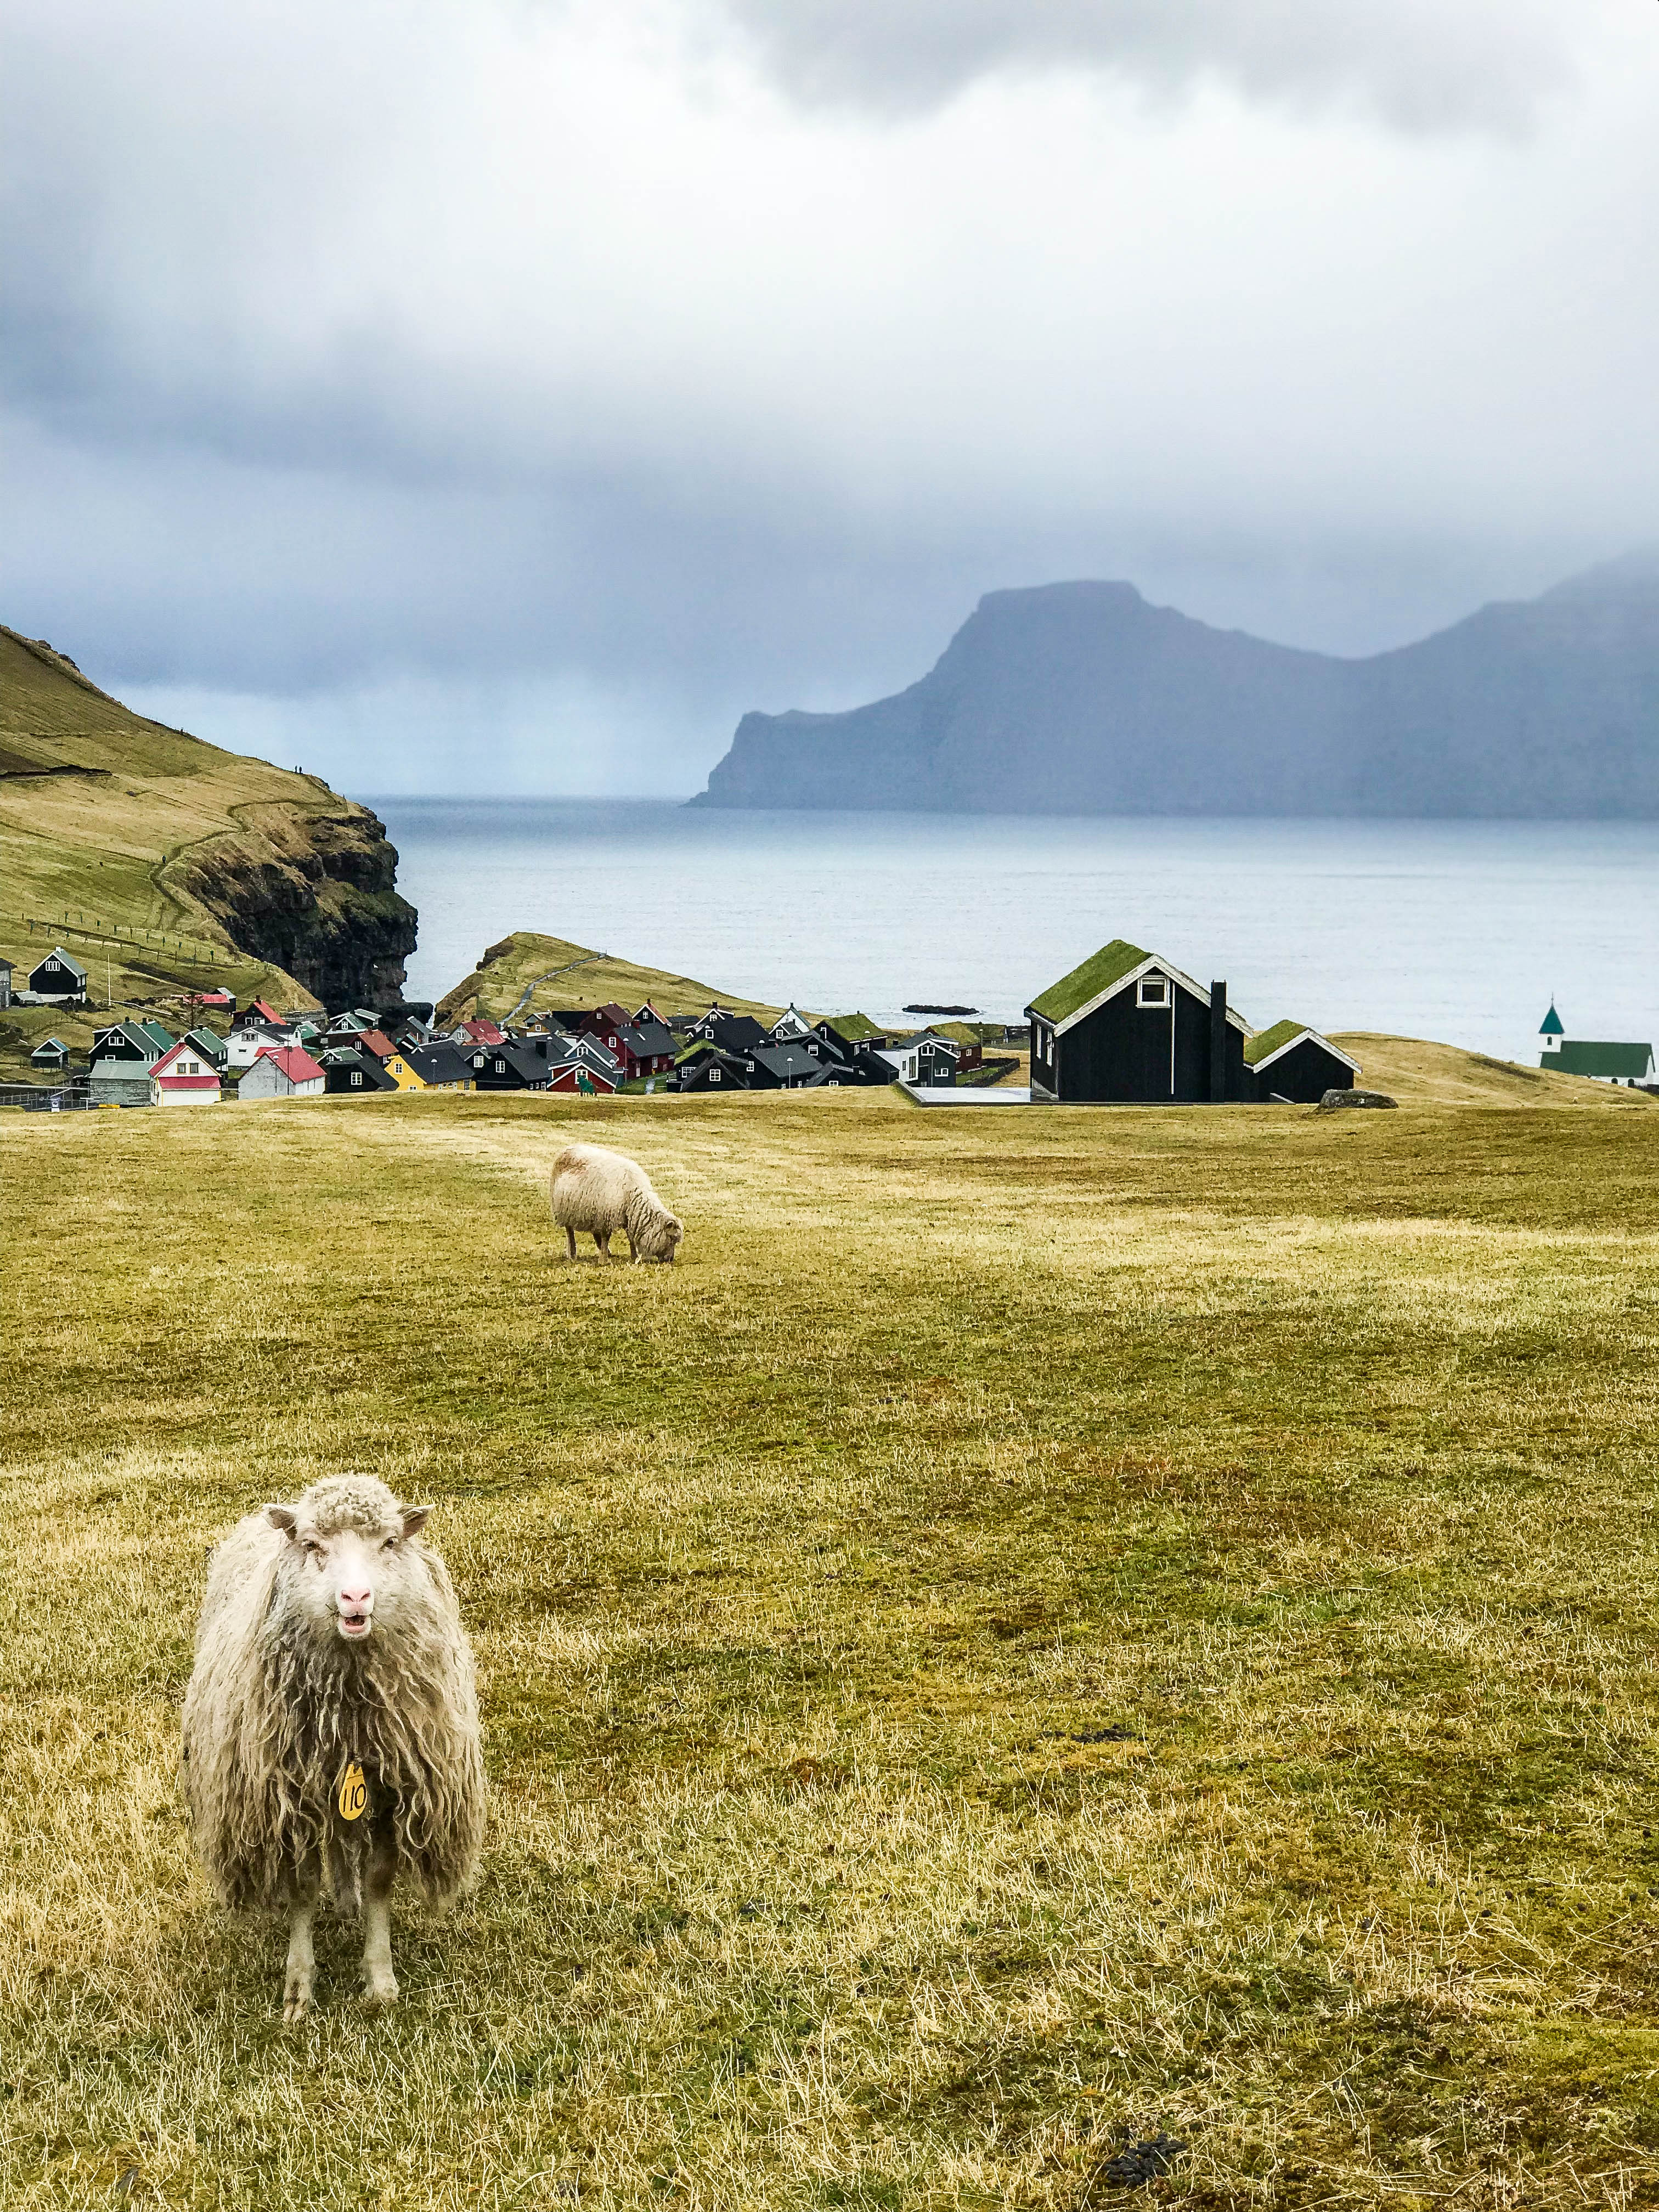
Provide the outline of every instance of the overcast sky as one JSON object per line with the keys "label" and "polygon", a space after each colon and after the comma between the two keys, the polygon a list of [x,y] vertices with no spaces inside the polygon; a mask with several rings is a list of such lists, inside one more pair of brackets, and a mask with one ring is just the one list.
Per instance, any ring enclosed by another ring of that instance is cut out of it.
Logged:
{"label": "overcast sky", "polygon": [[348,790],[673,791],[697,788],[744,708],[852,705],[919,677],[985,589],[1071,576],[1121,577],[1203,619],[1344,653],[1376,650],[1659,536],[1655,371],[1659,356],[1659,6],[1633,0],[4,0],[6,622],[62,647],[111,689],[204,735],[319,770]]}

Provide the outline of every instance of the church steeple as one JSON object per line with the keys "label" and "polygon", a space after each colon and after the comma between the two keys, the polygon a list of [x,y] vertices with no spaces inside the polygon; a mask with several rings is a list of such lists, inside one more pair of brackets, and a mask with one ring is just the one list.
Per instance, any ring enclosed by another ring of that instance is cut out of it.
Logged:
{"label": "church steeple", "polygon": [[1557,1050],[1565,1032],[1563,1025],[1553,999],[1540,1027],[1540,1034],[1543,1040],[1543,1051],[1547,1054]]}

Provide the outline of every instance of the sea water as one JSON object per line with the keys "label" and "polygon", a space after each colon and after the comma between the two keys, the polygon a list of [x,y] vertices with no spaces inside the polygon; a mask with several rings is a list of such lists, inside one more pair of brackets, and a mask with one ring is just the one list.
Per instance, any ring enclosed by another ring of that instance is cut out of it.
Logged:
{"label": "sea water", "polygon": [[1370,1030],[1442,1040],[1497,1055],[1536,1060],[1538,1026],[1553,995],[1570,1036],[1659,1041],[1659,823],[1172,819],[711,811],[665,801],[447,799],[373,798],[400,853],[399,886],[421,913],[409,995],[434,1000],[471,969],[486,946],[517,928],[542,932],[760,1000],[897,1020],[910,1002],[969,1005],[991,1019],[1018,1020],[1029,1000],[1108,939],[1121,936],[1162,954],[1204,986],[1225,977],[1232,1001],[1255,1027],[1290,1016],[1326,1030]]}

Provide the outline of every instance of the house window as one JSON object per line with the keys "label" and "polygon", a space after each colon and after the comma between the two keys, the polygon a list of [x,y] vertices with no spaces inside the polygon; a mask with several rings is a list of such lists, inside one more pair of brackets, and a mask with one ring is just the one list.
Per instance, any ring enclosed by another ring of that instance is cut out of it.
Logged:
{"label": "house window", "polygon": [[1167,978],[1158,975],[1148,975],[1141,977],[1138,988],[1138,1005],[1146,1007],[1164,1007],[1170,1005],[1170,983]]}
{"label": "house window", "polygon": [[362,1072],[352,1072],[351,1076],[351,1084],[353,1087],[361,1087],[363,1079]]}
{"label": "house window", "polygon": [[495,1062],[495,1072],[503,1074],[506,1071],[505,1063],[498,1059]]}
{"label": "house window", "polygon": [[709,1078],[710,1083],[719,1083],[721,1079],[721,1071],[717,1067],[711,1070]]}

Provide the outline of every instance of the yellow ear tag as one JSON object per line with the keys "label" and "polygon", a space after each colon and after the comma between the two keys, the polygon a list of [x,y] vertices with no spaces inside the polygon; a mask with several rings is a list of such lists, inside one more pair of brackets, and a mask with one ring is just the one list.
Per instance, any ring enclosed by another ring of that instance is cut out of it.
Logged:
{"label": "yellow ear tag", "polygon": [[361,1765],[354,1762],[348,1765],[338,1790],[337,1803],[341,1817],[347,1821],[357,1820],[366,1809],[368,1795],[365,1778]]}

